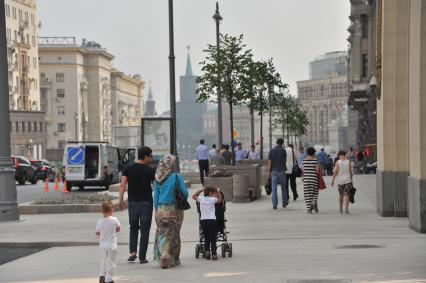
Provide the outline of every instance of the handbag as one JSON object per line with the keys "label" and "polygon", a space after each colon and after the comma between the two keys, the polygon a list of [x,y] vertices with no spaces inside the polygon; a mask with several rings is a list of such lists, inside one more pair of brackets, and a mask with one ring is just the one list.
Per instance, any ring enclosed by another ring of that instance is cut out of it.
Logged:
{"label": "handbag", "polygon": [[178,178],[176,173],[175,186],[174,190],[176,199],[175,208],[178,210],[187,210],[191,208],[190,205],[187,200],[184,196],[179,184]]}
{"label": "handbag", "polygon": [[295,177],[301,177],[302,175],[302,171],[298,165],[298,164],[295,160],[294,150],[292,148],[293,164],[294,164],[292,169],[292,173],[293,173]]}
{"label": "handbag", "polygon": [[354,197],[356,192],[356,189],[352,184],[349,192],[349,201],[352,203],[356,202],[355,201]]}
{"label": "handbag", "polygon": [[318,178],[319,190],[323,190],[326,189],[326,185],[322,175],[321,172],[319,175],[318,173]]}
{"label": "handbag", "polygon": [[265,190],[267,194],[267,195],[271,195],[272,191],[271,177],[269,177],[266,185],[265,186]]}

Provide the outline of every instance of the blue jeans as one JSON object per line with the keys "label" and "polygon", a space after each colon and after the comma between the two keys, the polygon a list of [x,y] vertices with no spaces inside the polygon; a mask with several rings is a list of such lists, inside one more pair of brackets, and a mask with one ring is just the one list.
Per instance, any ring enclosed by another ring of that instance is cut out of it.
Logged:
{"label": "blue jeans", "polygon": [[148,246],[150,229],[152,220],[153,206],[152,202],[146,201],[128,201],[128,207],[130,230],[130,243],[129,245],[130,253],[137,253],[137,248],[139,232],[140,229],[140,232],[139,259],[141,260],[146,259],[147,250]]}
{"label": "blue jeans", "polygon": [[282,206],[286,206],[288,202],[288,196],[286,184],[286,174],[287,173],[283,172],[272,171],[271,173],[272,183],[272,201],[273,207],[277,207],[278,203],[277,186],[279,184],[281,185],[282,201]]}

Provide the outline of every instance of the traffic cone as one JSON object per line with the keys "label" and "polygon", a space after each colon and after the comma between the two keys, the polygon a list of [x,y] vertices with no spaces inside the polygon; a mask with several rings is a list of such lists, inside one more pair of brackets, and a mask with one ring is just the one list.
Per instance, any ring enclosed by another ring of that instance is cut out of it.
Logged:
{"label": "traffic cone", "polygon": [[44,192],[49,192],[49,189],[48,180],[46,177],[44,188]]}
{"label": "traffic cone", "polygon": [[54,179],[54,190],[57,191],[59,190],[58,178],[56,176]]}
{"label": "traffic cone", "polygon": [[63,187],[62,192],[64,193],[68,193],[66,181],[65,179],[63,182]]}

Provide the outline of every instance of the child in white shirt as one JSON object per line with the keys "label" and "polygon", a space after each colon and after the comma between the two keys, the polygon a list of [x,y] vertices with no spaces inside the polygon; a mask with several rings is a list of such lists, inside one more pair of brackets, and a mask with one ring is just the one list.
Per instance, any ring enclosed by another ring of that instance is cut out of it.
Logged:
{"label": "child in white shirt", "polygon": [[97,221],[95,233],[99,237],[99,241],[101,252],[101,257],[100,274],[99,283],[114,283],[113,278],[113,272],[116,266],[115,260],[117,255],[117,234],[120,230],[120,222],[116,217],[112,216],[114,211],[114,206],[111,201],[107,201],[102,204],[102,212],[104,217]]}
{"label": "child in white shirt", "polygon": [[[193,194],[192,198],[200,203],[200,207],[201,215],[200,222],[205,240],[205,245],[206,259],[209,260],[210,258],[210,251],[212,260],[217,260],[217,252],[216,241],[217,227],[215,209],[215,203],[222,203],[222,197],[219,188],[207,186],[207,187],[198,191]],[[204,196],[200,196],[201,192],[204,192]]]}

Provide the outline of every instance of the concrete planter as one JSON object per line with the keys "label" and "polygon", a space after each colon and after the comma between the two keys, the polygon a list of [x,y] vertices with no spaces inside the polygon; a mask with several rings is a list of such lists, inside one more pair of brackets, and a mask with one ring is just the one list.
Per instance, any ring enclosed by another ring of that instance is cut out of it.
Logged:
{"label": "concrete planter", "polygon": [[233,178],[233,202],[240,203],[248,202],[252,199],[251,198],[250,196],[251,192],[249,185],[249,176],[245,174],[243,175],[234,175]]}
{"label": "concrete planter", "polygon": [[226,170],[231,172],[235,175],[248,175],[249,177],[249,188],[252,192],[252,199],[256,199],[260,197],[262,192],[261,189],[261,176],[260,165],[258,164],[250,164],[246,165],[241,165],[234,166],[226,165],[222,165],[210,166],[210,171],[217,170]]}
{"label": "concrete planter", "polygon": [[214,186],[219,188],[223,193],[225,197],[225,200],[230,202],[233,198],[233,178],[232,176],[230,177],[206,177],[205,180],[205,186]]}
{"label": "concrete planter", "polygon": [[[93,204],[51,204],[37,205],[30,202],[19,204],[19,210],[20,214],[53,214],[74,213],[101,213],[101,203]],[[117,212],[119,209],[118,205],[119,203],[118,199],[112,200],[114,208]],[[125,201],[125,205],[127,208],[127,201]]]}

